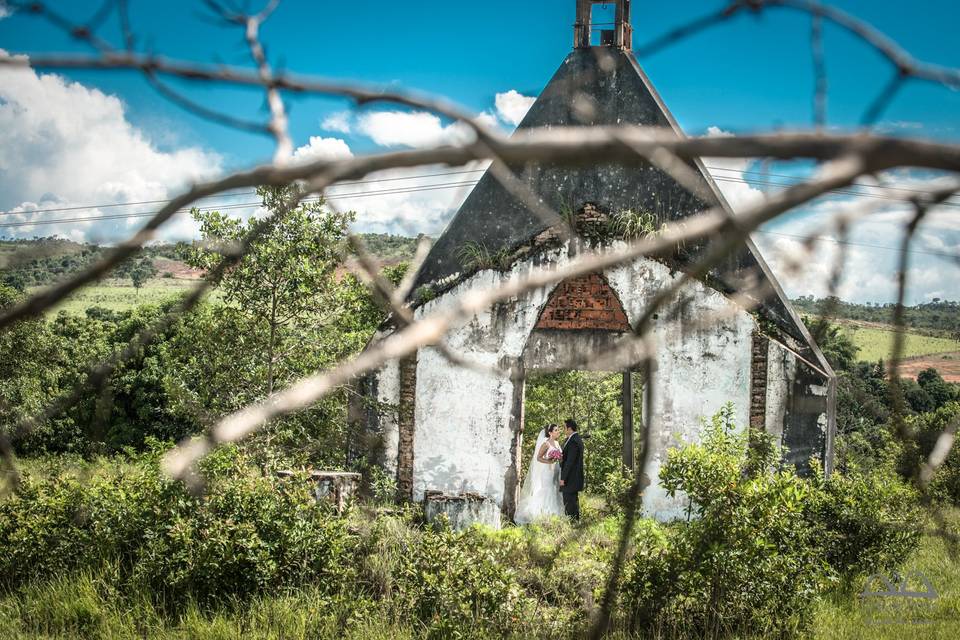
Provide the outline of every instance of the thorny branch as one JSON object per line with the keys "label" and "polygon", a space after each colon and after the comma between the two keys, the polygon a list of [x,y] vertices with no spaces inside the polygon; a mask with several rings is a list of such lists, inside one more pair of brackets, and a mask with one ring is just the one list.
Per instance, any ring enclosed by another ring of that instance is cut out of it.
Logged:
{"label": "thorny branch", "polygon": [[[506,278],[494,289],[466,291],[446,307],[418,316],[405,304],[416,269],[395,288],[383,278],[375,260],[358,244],[354,245],[362,277],[398,321],[398,330],[356,357],[303,380],[219,421],[209,436],[184,443],[165,458],[165,466],[172,475],[189,480],[194,462],[214,446],[243,438],[273,418],[302,409],[358,375],[426,346],[463,367],[483,367],[456,354],[443,341],[447,332],[497,302],[577,276],[610,268],[639,257],[669,254],[681,243],[711,240],[700,257],[654,297],[620,347],[634,352],[646,371],[646,393],[650,406],[655,383],[650,322],[655,313],[676,299],[684,284],[705,274],[743,244],[760,225],[831,190],[892,168],[911,167],[960,173],[960,146],[900,138],[825,133],[827,87],[822,35],[825,22],[849,32],[882,55],[894,69],[891,78],[871,102],[862,119],[868,124],[875,121],[909,78],[960,88],[960,70],[921,62],[872,26],[835,8],[810,0],[734,0],[721,10],[693,20],[638,48],[638,55],[644,56],[745,13],[784,8],[809,14],[815,82],[814,111],[816,133],[786,133],[718,138],[678,138],[673,132],[637,127],[591,127],[522,132],[508,139],[476,122],[467,111],[440,98],[274,71],[260,39],[260,27],[280,3],[270,0],[261,12],[248,15],[231,10],[215,0],[205,3],[227,23],[242,27],[254,68],[204,64],[137,52],[125,0],[116,1],[124,46],[116,48],[96,34],[113,4],[106,0],[86,24],[76,26],[42,2],[10,3],[16,9],[38,16],[98,52],[93,56],[51,55],[0,57],[0,64],[9,68],[139,70],[162,95],[198,115],[230,127],[273,135],[276,145],[273,163],[194,185],[165,204],[143,228],[90,267],[0,313],[0,331],[18,321],[43,313],[82,287],[105,277],[116,265],[139,252],[176,213],[198,199],[241,187],[303,183],[299,197],[322,192],[330,185],[381,170],[431,164],[458,166],[477,160],[492,160],[491,174],[548,227],[559,226],[560,218],[508,167],[529,164],[586,165],[600,161],[633,165],[654,164],[691,192],[700,183],[689,165],[702,157],[759,158],[765,161],[803,159],[825,162],[820,173],[732,216],[721,205],[666,227],[658,234],[612,250],[585,251],[562,267],[540,268]],[[344,160],[289,164],[292,150],[283,93],[325,95],[350,99],[359,106],[385,102],[428,111],[469,126],[477,139],[462,146],[377,154]],[[162,78],[248,87],[264,91],[270,116],[265,124],[218,113],[170,88]],[[627,511],[601,605],[590,630],[593,638],[605,633],[645,488],[649,485],[650,417],[643,431],[643,463],[627,494]],[[204,281],[157,323],[138,334],[126,349],[92,368],[84,383],[49,406],[35,421],[57,414],[90,390],[96,394],[113,370],[200,300],[211,282]],[[909,247],[926,212],[958,191],[956,183],[912,198],[915,212],[902,237],[894,323],[897,327],[890,383],[896,399],[900,394],[898,368],[902,350]],[[954,422],[943,432],[918,476],[923,488],[950,451],[958,425]],[[746,286],[731,296],[746,309],[771,294],[766,288]],[[832,295],[838,290],[847,253],[842,242],[827,284]],[[257,236],[257,230],[235,251],[228,253],[215,270],[224,270],[241,259]],[[0,433],[0,454],[16,480],[12,447],[7,436]],[[835,231],[844,239],[851,220],[839,219]],[[893,414],[902,426],[903,404],[901,396]],[[803,245],[810,251],[817,236],[813,231]],[[420,245],[418,263],[426,257],[425,245]],[[617,354],[590,354],[594,360]]]}

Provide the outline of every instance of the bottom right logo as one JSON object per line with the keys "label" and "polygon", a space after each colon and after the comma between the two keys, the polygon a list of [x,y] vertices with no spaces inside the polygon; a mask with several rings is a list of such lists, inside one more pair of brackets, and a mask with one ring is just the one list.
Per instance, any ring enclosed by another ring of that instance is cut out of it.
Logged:
{"label": "bottom right logo", "polygon": [[929,579],[920,570],[912,570],[903,574],[895,573],[888,577],[880,574],[873,574],[867,580],[863,590],[859,595],[866,613],[865,622],[872,625],[889,624],[928,624],[936,621],[929,616],[939,595]]}

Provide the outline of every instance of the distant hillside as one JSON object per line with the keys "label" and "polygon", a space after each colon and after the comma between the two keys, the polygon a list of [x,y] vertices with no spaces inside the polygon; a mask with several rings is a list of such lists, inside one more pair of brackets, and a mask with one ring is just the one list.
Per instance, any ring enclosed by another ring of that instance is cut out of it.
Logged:
{"label": "distant hillside", "polygon": [[[960,333],[960,302],[935,299],[931,302],[905,308],[905,324],[908,328],[938,335],[948,335],[956,340]],[[891,324],[895,307],[894,303],[871,303],[861,304],[835,300],[831,314],[836,318],[887,325]],[[827,300],[805,295],[792,301],[794,305],[801,313],[814,315],[821,313],[827,307]]]}
{"label": "distant hillside", "polygon": [[408,260],[412,259],[415,255],[418,242],[418,238],[388,234],[367,233],[361,235],[369,251],[375,255],[381,260],[388,262]]}
{"label": "distant hillside", "polygon": [[[22,290],[51,284],[72,273],[77,272],[100,258],[109,248],[91,243],[80,243],[58,238],[37,238],[28,240],[0,240],[0,282]],[[191,269],[184,262],[190,248],[190,243],[181,242],[174,244],[156,244],[145,248],[142,255],[116,268],[110,277],[126,279],[130,274],[144,259],[150,264],[152,275],[182,279],[194,279],[202,276],[202,272]],[[386,234],[361,234],[369,250],[384,262],[393,263],[411,259],[416,254],[417,238]]]}
{"label": "distant hillside", "polygon": [[[70,274],[80,270],[99,259],[109,248],[89,243],[79,243],[58,238],[37,238],[29,240],[0,240],[0,282],[21,289],[51,284]],[[133,270],[145,261],[149,266],[162,259],[166,260],[168,264],[181,261],[189,247],[187,243],[149,245],[142,254],[118,266],[110,275],[116,278],[128,278]],[[152,268],[151,273],[155,272],[157,268]]]}

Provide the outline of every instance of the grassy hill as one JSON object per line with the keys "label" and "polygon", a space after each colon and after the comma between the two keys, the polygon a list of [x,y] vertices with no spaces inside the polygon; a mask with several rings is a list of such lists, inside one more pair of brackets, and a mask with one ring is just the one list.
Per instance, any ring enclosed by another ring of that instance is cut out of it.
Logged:
{"label": "grassy hill", "polygon": [[[947,381],[960,383],[960,303],[936,299],[931,302],[904,308],[905,337],[902,354],[901,375],[913,377],[926,368],[936,368]],[[835,323],[840,325],[858,348],[858,359],[864,361],[891,360],[896,332],[891,322],[894,311],[894,304],[860,304],[834,300],[831,305]],[[818,315],[826,306],[826,300],[805,296],[793,301],[798,310],[805,315]]]}
{"label": "grassy hill", "polygon": [[[124,311],[141,304],[156,303],[185,291],[202,275],[200,271],[190,268],[183,260],[189,250],[189,245],[185,243],[152,245],[144,249],[144,258],[149,263],[154,274],[139,291],[133,285],[129,275],[136,262],[122,265],[115,270],[111,277],[95,285],[86,287],[52,310],[54,314],[62,310],[78,314],[95,305],[115,311]],[[39,238],[31,240],[0,240],[0,282],[31,292],[50,285],[84,268],[102,256],[109,248],[93,244],[79,243],[57,238]],[[368,249],[381,260],[388,263],[395,263],[413,258],[418,239],[387,234],[362,234]]]}
{"label": "grassy hill", "polygon": [[[861,360],[872,361],[889,359],[892,352],[895,334],[893,326],[876,323],[868,323],[850,320],[840,320],[839,322],[860,350],[857,357]],[[909,358],[956,351],[960,351],[960,342],[948,336],[925,335],[909,329],[905,336],[903,357]]]}

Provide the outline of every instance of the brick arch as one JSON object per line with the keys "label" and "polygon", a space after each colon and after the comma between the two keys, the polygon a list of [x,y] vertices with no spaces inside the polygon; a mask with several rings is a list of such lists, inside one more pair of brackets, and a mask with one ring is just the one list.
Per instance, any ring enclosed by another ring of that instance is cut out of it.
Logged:
{"label": "brick arch", "polygon": [[631,330],[626,314],[618,296],[601,273],[593,273],[561,281],[553,291],[539,316],[535,329],[561,330],[589,330],[619,332],[627,332]]}

